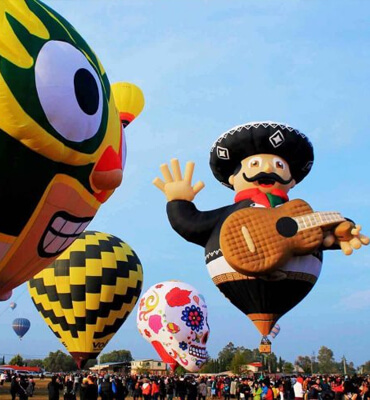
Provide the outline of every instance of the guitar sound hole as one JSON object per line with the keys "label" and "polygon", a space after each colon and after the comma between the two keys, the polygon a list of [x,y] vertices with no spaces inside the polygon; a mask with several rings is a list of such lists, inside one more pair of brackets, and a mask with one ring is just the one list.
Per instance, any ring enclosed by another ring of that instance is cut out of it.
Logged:
{"label": "guitar sound hole", "polygon": [[298,225],[295,220],[289,217],[283,217],[278,220],[276,224],[276,228],[279,234],[284,237],[288,238],[292,237],[297,233],[298,229]]}

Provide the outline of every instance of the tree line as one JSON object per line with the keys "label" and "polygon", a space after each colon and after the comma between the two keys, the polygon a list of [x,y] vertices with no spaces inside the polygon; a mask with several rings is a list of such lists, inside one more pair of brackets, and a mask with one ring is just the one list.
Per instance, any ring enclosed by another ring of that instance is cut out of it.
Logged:
{"label": "tree line", "polygon": [[[356,368],[353,362],[343,359],[335,360],[333,351],[329,348],[324,346],[320,347],[317,355],[299,355],[293,363],[285,360],[272,353],[268,355],[262,355],[258,349],[249,349],[242,346],[236,346],[230,341],[218,354],[218,358],[209,358],[201,370],[200,373],[217,373],[227,371],[231,371],[237,375],[241,375],[248,372],[247,364],[254,362],[261,362],[263,371],[271,373],[277,373],[292,374],[298,366],[306,374],[333,374],[335,373],[351,375],[355,373],[370,373],[370,360]],[[37,366],[48,372],[67,372],[77,370],[77,366],[72,357],[59,350],[55,352],[50,352],[46,358],[42,359],[23,359],[19,353],[11,359],[8,364],[22,366]],[[100,364],[111,362],[131,362],[133,358],[129,350],[116,350],[103,354],[100,358]],[[85,367],[87,369],[99,363],[97,359],[89,360]],[[185,373],[185,370],[179,368],[178,373]],[[3,364],[5,364],[5,357],[3,356]]]}
{"label": "tree line", "polygon": [[316,357],[315,353],[310,356],[306,355],[299,355],[293,363],[285,360],[272,353],[268,355],[262,355],[258,349],[248,349],[241,346],[236,347],[231,341],[218,353],[218,358],[210,358],[200,371],[206,373],[211,372],[218,373],[226,371],[230,371],[239,375],[247,372],[248,368],[248,364],[256,361],[261,363],[263,371],[271,373],[278,373],[291,374],[299,368],[306,374],[313,374],[317,373],[324,374],[332,374],[337,373],[341,374],[368,373],[370,372],[370,360],[356,369],[353,362],[344,359],[335,360],[333,351],[329,348],[325,346],[321,346]]}
{"label": "tree line", "polygon": [[[78,369],[77,365],[72,357],[59,350],[55,352],[50,352],[48,356],[43,359],[25,359],[19,354],[10,359],[9,364],[10,365],[37,367],[49,372],[66,372],[75,371]],[[114,351],[104,354],[100,358],[100,364],[111,362],[129,362],[133,360],[130,350],[114,350]],[[87,362],[85,369],[88,369],[98,363],[98,359],[94,359]],[[4,360],[5,365],[5,357]]]}

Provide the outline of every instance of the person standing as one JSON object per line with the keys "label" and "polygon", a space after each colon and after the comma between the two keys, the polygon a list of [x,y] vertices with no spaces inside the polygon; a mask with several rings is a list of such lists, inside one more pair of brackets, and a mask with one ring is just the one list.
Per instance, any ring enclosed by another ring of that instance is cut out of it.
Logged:
{"label": "person standing", "polygon": [[87,384],[85,389],[85,393],[84,400],[97,400],[98,398],[98,386],[95,379],[92,375],[89,375],[87,378]]}
{"label": "person standing", "polygon": [[230,400],[230,381],[227,377],[227,379],[225,379],[223,389],[224,400]]}
{"label": "person standing", "polygon": [[260,384],[257,382],[255,382],[253,386],[252,392],[253,398],[253,400],[261,400],[262,393],[262,389]]}
{"label": "person standing", "polygon": [[26,376],[21,375],[19,382],[18,387],[19,400],[28,400],[28,394],[27,392],[28,382],[25,377]]}
{"label": "person standing", "polygon": [[207,392],[207,386],[205,382],[204,378],[202,378],[198,386],[198,396],[199,400],[206,400]]}
{"label": "person standing", "polygon": [[186,383],[183,375],[181,375],[179,380],[177,381],[177,385],[176,387],[178,395],[178,396],[180,399],[181,400],[185,400],[186,395],[187,391]]}
{"label": "person standing", "polygon": [[113,400],[113,393],[112,384],[110,380],[110,378],[108,374],[106,374],[103,379],[103,381],[99,384],[98,391],[99,395],[100,395],[102,400]]}
{"label": "person standing", "polygon": [[134,386],[133,393],[133,400],[138,400],[142,398],[142,390],[141,383],[138,381],[136,381]]}
{"label": "person standing", "polygon": [[60,380],[56,375],[54,375],[51,380],[48,384],[47,388],[48,392],[48,396],[49,400],[59,400],[60,389],[61,390],[63,389],[63,385]]}
{"label": "person standing", "polygon": [[294,392],[295,400],[303,400],[304,396],[304,392],[302,384],[303,384],[303,378],[300,376],[299,375],[294,384],[293,387]]}
{"label": "person standing", "polygon": [[144,400],[150,400],[151,396],[151,384],[149,380],[145,380],[142,385],[142,394],[144,398]]}
{"label": "person standing", "polygon": [[187,399],[190,400],[196,400],[198,392],[197,383],[193,377],[191,377],[188,382],[187,385],[187,392],[188,394]]}
{"label": "person standing", "polygon": [[158,400],[159,394],[159,381],[156,381],[156,379],[153,379],[151,385],[151,396],[152,400]]}
{"label": "person standing", "polygon": [[16,375],[13,375],[11,379],[10,392],[12,399],[13,400],[15,400],[16,396],[18,392],[18,379]]}

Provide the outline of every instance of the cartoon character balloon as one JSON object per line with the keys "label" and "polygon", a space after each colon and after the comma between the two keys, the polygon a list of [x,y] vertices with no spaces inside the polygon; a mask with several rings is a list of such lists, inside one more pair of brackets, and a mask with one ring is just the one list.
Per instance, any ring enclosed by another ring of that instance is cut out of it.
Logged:
{"label": "cartoon character balloon", "polygon": [[81,368],[87,360],[96,358],[126,319],[135,305],[141,293],[143,277],[142,267],[137,256],[127,243],[112,235],[91,231],[87,231],[82,234],[53,264],[46,268],[29,281],[29,291],[37,309],[56,336],[59,338]]}
{"label": "cartoon character balloon", "polygon": [[174,371],[179,364],[192,373],[198,371],[207,359],[206,345],[210,331],[207,319],[207,306],[203,296],[193,287],[187,283],[175,281],[167,281],[151,286],[141,298],[137,316],[137,325],[140,333],[155,349],[164,362],[168,363]]}
{"label": "cartoon character balloon", "polygon": [[[139,88],[130,84],[111,87],[104,69],[94,52],[72,26],[62,17],[38,0],[1,0],[0,5],[0,209],[0,300],[9,298],[11,289],[24,282],[50,263],[70,245],[86,227],[101,206],[121,183],[126,154],[126,146],[123,128],[139,114],[144,104],[143,96]],[[121,105],[132,108],[122,110]]]}
{"label": "cartoon character balloon", "polygon": [[31,324],[29,320],[25,318],[17,318],[13,321],[12,326],[14,331],[20,339],[27,333],[30,328]]}
{"label": "cartoon character balloon", "polygon": [[169,221],[173,229],[186,240],[204,247],[207,269],[214,283],[230,302],[250,318],[263,336],[263,345],[268,342],[267,336],[278,319],[298,304],[311,290],[317,281],[321,270],[323,250],[341,248],[344,254],[348,255],[370,242],[369,238],[361,234],[361,225],[355,225],[336,212],[314,212],[306,202],[298,199],[289,201],[288,192],[305,178],[310,171],[314,161],[313,147],[306,135],[289,125],[271,121],[253,121],[234,127],[223,133],[213,144],[210,154],[210,166],[215,178],[235,192],[234,202],[224,207],[207,211],[199,211],[193,202],[194,198],[205,185],[201,180],[192,185],[194,163],[188,161],[182,174],[178,159],[171,159],[171,168],[166,164],[161,165],[162,179],[158,177],[153,180],[154,185],[163,192],[167,200],[166,208]]}

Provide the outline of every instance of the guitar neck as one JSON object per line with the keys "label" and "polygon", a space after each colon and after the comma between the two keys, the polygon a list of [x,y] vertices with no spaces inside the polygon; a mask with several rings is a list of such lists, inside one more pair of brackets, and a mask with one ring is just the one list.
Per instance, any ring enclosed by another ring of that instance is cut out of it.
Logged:
{"label": "guitar neck", "polygon": [[315,212],[293,218],[296,222],[298,226],[298,231],[300,231],[316,227],[329,227],[334,226],[346,220],[339,212]]}

